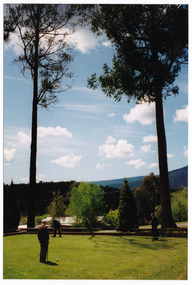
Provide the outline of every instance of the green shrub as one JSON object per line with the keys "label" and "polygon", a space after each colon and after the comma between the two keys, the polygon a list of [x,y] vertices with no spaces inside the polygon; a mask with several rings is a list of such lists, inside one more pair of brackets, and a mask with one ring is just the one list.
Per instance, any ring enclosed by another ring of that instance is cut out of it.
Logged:
{"label": "green shrub", "polygon": [[119,210],[117,209],[115,210],[110,210],[105,217],[105,221],[110,225],[114,226],[116,228],[118,227],[119,219]]}
{"label": "green shrub", "polygon": [[161,218],[162,210],[161,205],[159,205],[155,207],[155,214],[158,219],[159,223],[161,223]]}
{"label": "green shrub", "polygon": [[27,225],[27,218],[28,220],[27,216],[22,216],[20,219],[20,225]]}
{"label": "green shrub", "polygon": [[35,225],[36,225],[40,224],[42,220],[47,218],[49,215],[47,214],[43,214],[45,215],[37,216],[35,218]]}
{"label": "green shrub", "polygon": [[53,192],[54,199],[53,200],[48,207],[48,211],[50,215],[50,216],[55,217],[64,217],[65,215],[66,206],[65,201],[65,197],[60,193],[60,189],[59,188],[57,192]]}
{"label": "green shrub", "polygon": [[187,188],[184,188],[176,192],[174,192],[171,196],[171,204],[173,217],[174,221],[178,222],[187,221],[188,219],[188,193]]}
{"label": "green shrub", "polygon": [[75,220],[76,224],[80,224],[88,228],[91,228],[97,224],[97,216],[102,216],[105,212],[104,191],[97,185],[83,182],[78,185],[73,187],[71,194],[70,202],[68,211],[66,212],[70,213],[70,215],[75,217],[76,221]]}
{"label": "green shrub", "polygon": [[[173,218],[175,222],[180,222],[187,221],[188,219],[188,193],[187,188],[183,188],[171,194],[171,206]],[[160,223],[161,221],[161,205],[159,205],[155,207],[155,213]]]}

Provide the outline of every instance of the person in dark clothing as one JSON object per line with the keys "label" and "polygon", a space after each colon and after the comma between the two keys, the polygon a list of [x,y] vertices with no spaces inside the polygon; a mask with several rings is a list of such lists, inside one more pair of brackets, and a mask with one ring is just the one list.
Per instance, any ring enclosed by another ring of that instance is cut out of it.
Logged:
{"label": "person in dark clothing", "polygon": [[40,244],[40,262],[43,262],[43,264],[46,260],[48,253],[49,236],[48,230],[46,226],[46,222],[44,221],[43,221],[41,226],[39,227],[38,232],[38,237]]}
{"label": "person in dark clothing", "polygon": [[54,233],[53,237],[57,237],[56,236],[57,229],[60,237],[61,237],[60,226],[60,222],[56,219],[53,217],[52,219],[53,223],[52,221],[52,225],[54,232]]}
{"label": "person in dark clothing", "polygon": [[152,241],[158,240],[158,233],[157,229],[158,225],[158,219],[153,212],[152,214],[151,212],[152,224],[152,233],[153,237]]}

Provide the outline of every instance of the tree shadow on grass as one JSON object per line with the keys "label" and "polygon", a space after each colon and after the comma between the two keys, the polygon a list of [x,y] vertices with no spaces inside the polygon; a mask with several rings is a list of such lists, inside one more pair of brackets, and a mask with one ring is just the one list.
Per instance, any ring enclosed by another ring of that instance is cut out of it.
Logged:
{"label": "tree shadow on grass", "polygon": [[90,237],[89,236],[89,240],[90,240],[96,236],[92,233]]}
{"label": "tree shadow on grass", "polygon": [[[172,248],[173,246],[174,245],[170,245],[167,240],[161,237],[160,237],[158,241],[154,241],[153,243],[152,238],[153,237],[149,237],[149,239],[151,242],[151,244],[146,242],[142,242],[141,243],[141,239],[138,241],[137,239],[131,238],[129,236],[129,238],[121,236],[118,237],[122,239],[123,239],[125,243],[129,243],[130,244],[139,246],[141,248],[145,248],[153,250],[157,250],[158,247],[153,246],[156,244],[158,245],[160,243],[162,248],[169,249],[167,248]],[[161,243],[164,242],[163,244]],[[146,239],[144,240],[146,241]]]}

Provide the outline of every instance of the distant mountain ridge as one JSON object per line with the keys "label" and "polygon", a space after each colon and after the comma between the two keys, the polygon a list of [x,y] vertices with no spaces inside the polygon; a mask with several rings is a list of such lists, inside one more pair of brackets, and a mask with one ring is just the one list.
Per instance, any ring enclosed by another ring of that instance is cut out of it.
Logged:
{"label": "distant mountain ridge", "polygon": [[[181,187],[187,187],[188,185],[188,166],[185,166],[185,167],[174,170],[169,172],[169,176],[170,188],[173,189],[177,189]],[[93,181],[90,183],[94,183],[101,186],[105,187],[107,186],[119,189],[122,187],[123,182],[124,178],[119,178],[121,179],[104,180],[100,181]],[[141,186],[143,179],[146,175],[144,176],[129,177],[127,178],[125,177],[128,181],[131,188],[131,189]]]}

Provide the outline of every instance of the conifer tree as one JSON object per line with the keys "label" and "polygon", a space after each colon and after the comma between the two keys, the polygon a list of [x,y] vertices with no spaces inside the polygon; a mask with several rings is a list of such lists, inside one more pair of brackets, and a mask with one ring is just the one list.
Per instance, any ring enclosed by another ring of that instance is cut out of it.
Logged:
{"label": "conifer tree", "polygon": [[130,188],[128,181],[125,178],[123,184],[121,191],[120,189],[119,211],[119,230],[123,231],[127,231],[127,230],[132,228],[136,225],[137,221],[136,212],[136,206],[133,194]]}

